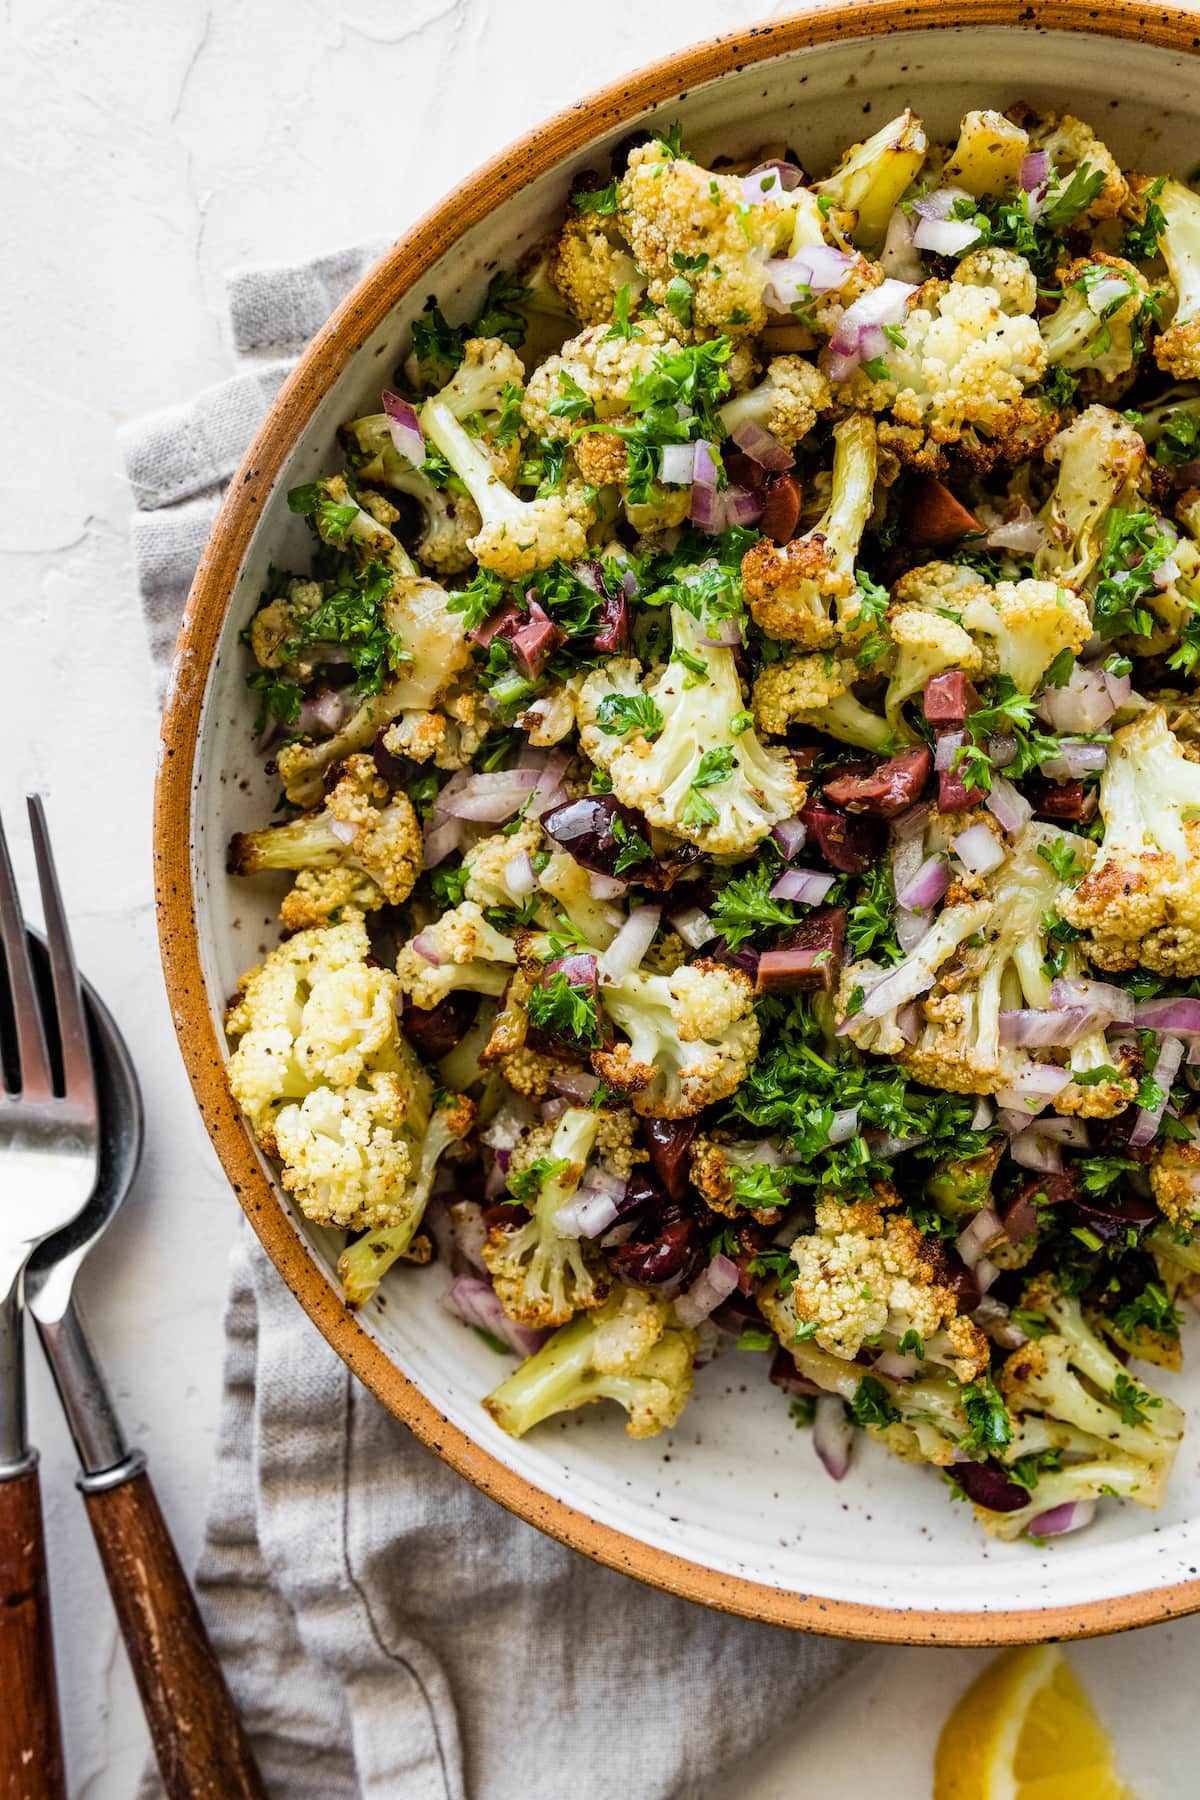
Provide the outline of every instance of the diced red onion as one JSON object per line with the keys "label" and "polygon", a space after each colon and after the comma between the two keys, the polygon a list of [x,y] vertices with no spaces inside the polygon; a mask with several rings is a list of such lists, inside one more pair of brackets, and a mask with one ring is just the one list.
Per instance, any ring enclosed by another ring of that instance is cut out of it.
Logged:
{"label": "diced red onion", "polygon": [[444,1308],[465,1323],[482,1330],[504,1343],[520,1356],[528,1356],[539,1350],[551,1334],[544,1330],[535,1330],[521,1325],[510,1318],[490,1283],[472,1275],[464,1274],[455,1277],[440,1302]]}
{"label": "diced red onion", "polygon": [[989,1294],[983,1296],[971,1315],[972,1320],[995,1342],[1005,1349],[1018,1349],[1029,1341],[1027,1334],[1010,1319],[1008,1306]]}
{"label": "diced red onion", "polygon": [[340,729],[355,708],[347,690],[337,690],[326,686],[321,688],[312,696],[302,702],[296,728],[305,734],[314,735],[314,727],[331,736]]}
{"label": "diced red onion", "polygon": [[697,439],[692,447],[692,480],[695,485],[703,489],[715,489],[718,483],[720,466],[714,454],[714,446],[707,439]]}
{"label": "diced red onion", "polygon": [[1047,526],[1026,508],[1022,508],[1021,513],[1016,517],[992,528],[987,535],[986,542],[989,547],[1009,550],[1018,556],[1033,556],[1043,547],[1047,536]]}
{"label": "diced red onion", "polygon": [[1129,281],[1117,275],[1110,275],[1088,285],[1085,291],[1085,303],[1097,318],[1103,317],[1107,308],[1119,305],[1132,298],[1136,291]]}
{"label": "diced red onion", "polygon": [[838,1111],[832,1115],[828,1131],[828,1144],[834,1145],[849,1141],[857,1134],[860,1110],[858,1106]]}
{"label": "diced red onion", "polygon": [[1065,686],[1046,688],[1039,699],[1037,711],[1057,732],[1085,734],[1099,731],[1112,716],[1116,704],[1110,695],[1102,672],[1076,663]]}
{"label": "diced red onion", "polygon": [[1080,744],[1061,742],[1059,754],[1045,759],[1039,765],[1040,772],[1050,780],[1079,780],[1089,774],[1104,770],[1107,760],[1107,747],[1102,744]]}
{"label": "diced red onion", "polygon": [[879,1017],[909,1001],[914,1000],[935,984],[936,972],[916,956],[910,956],[906,961],[888,973],[867,992],[860,1011],[867,1017]]}
{"label": "diced red onion", "polygon": [[1132,683],[1130,674],[1119,676],[1102,669],[1102,676],[1106,690],[1113,704],[1114,712],[1129,703],[1132,693]]}
{"label": "diced red onion", "polygon": [[871,1131],[865,1134],[873,1158],[887,1160],[925,1144],[929,1141],[928,1134],[914,1134],[904,1137],[899,1137],[887,1132]]}
{"label": "diced red onion", "polygon": [[948,219],[959,201],[969,201],[974,198],[964,189],[951,186],[936,189],[916,199],[912,204],[912,211],[918,218],[931,221],[943,221]]}
{"label": "diced red onion", "polygon": [[841,1481],[849,1469],[853,1447],[854,1429],[843,1401],[836,1395],[823,1394],[816,1400],[812,1438],[814,1450],[826,1471],[835,1481]]}
{"label": "diced red onion", "polygon": [[1137,1027],[1174,1035],[1189,1036],[1200,1033],[1200,998],[1159,998],[1137,1004],[1134,1010],[1133,1021]]}
{"label": "diced red onion", "polygon": [[458,819],[487,823],[499,823],[507,820],[519,811],[538,784],[539,776],[535,769],[518,769],[472,773],[456,786],[457,776],[442,789],[435,802],[435,813]]}
{"label": "diced red onion", "polygon": [[628,884],[619,878],[611,876],[595,871],[588,871],[588,886],[592,898],[602,901],[614,900],[623,896],[628,890]]}
{"label": "diced red onion", "polygon": [[1014,1161],[1021,1166],[1036,1173],[1049,1174],[1059,1174],[1063,1170],[1061,1149],[1058,1144],[1040,1135],[1036,1127],[1031,1127],[1011,1137],[1009,1149]]}
{"label": "diced red onion", "polygon": [[382,405],[388,420],[389,430],[396,452],[416,468],[420,467],[426,456],[426,445],[418,414],[410,402],[385,389],[382,394]]}
{"label": "diced red onion", "polygon": [[694,462],[694,446],[690,443],[662,445],[659,455],[659,478],[664,484],[678,486],[691,485]]}
{"label": "diced red onion", "polygon": [[974,1268],[983,1255],[987,1246],[1003,1233],[1003,1227],[999,1216],[992,1207],[984,1205],[955,1240],[955,1247],[964,1264],[969,1268]]}
{"label": "diced red onion", "polygon": [[1082,1037],[1103,1027],[1103,1017],[1096,1009],[1080,1005],[1042,1008],[1001,1010],[998,1016],[1000,1044],[1027,1049],[1067,1047],[1077,1042]]}
{"label": "diced red onion", "polygon": [[901,206],[896,206],[890,218],[879,260],[885,275],[907,281],[921,282],[924,273],[919,255],[913,243],[914,222]]}
{"label": "diced red onion", "polygon": [[914,1043],[919,1035],[920,1027],[920,1010],[916,1001],[908,1003],[897,1010],[896,1019],[897,1027],[908,1044]]}
{"label": "diced red onion", "polygon": [[1005,850],[992,831],[981,822],[968,828],[951,841],[951,849],[968,870],[976,874],[985,874],[1000,866],[1005,861]]}
{"label": "diced red onion", "polygon": [[735,616],[731,615],[725,618],[713,621],[707,625],[701,643],[708,647],[733,649],[739,647],[742,641],[741,625]]}
{"label": "diced red onion", "polygon": [[511,893],[518,898],[524,898],[533,893],[536,885],[536,875],[528,851],[521,851],[506,864],[503,873],[504,882]]}
{"label": "diced red onion", "polygon": [[357,836],[358,828],[352,821],[336,819],[330,821],[329,828],[332,835],[345,845],[351,845]]}
{"label": "diced red onion", "polygon": [[786,861],[790,862],[804,846],[807,834],[806,828],[802,820],[797,816],[792,816],[781,821],[773,827],[772,835],[782,852]]}
{"label": "diced red onion", "polygon": [[589,1103],[594,1096],[600,1084],[598,1076],[583,1070],[560,1070],[551,1077],[551,1085],[556,1092],[571,1100],[584,1104]]}
{"label": "diced red onion", "polygon": [[834,291],[841,287],[854,260],[852,256],[822,243],[802,246],[792,256],[769,260],[765,266],[768,279],[763,295],[764,303],[772,312],[785,313],[810,296]]}
{"label": "diced red onion", "polygon": [[919,831],[913,835],[896,836],[893,843],[891,858],[891,868],[893,895],[900,894],[912,881],[925,862],[923,832]]}
{"label": "diced red onion", "polygon": [[570,753],[557,747],[547,752],[541,752],[542,764],[529,797],[528,812],[538,818],[562,804],[568,797],[563,787],[563,779],[570,762]]}
{"label": "diced red onion", "polygon": [[1094,1498],[1079,1501],[1067,1502],[1038,1515],[1029,1522],[1026,1533],[1031,1537],[1042,1538],[1064,1535],[1090,1525],[1096,1513],[1097,1502]]}
{"label": "diced red onion", "polygon": [[976,1096],[975,1106],[970,1123],[970,1130],[979,1131],[984,1129],[991,1124],[995,1116],[995,1107],[989,1096],[985,1095]]}
{"label": "diced red onion", "polygon": [[425,961],[433,966],[440,966],[443,960],[430,931],[423,931],[415,936],[411,941],[411,948]]}
{"label": "diced red onion", "polygon": [[1050,169],[1049,153],[1044,150],[1038,150],[1026,154],[1021,163],[1019,173],[1019,182],[1022,190],[1028,193],[1034,191],[1049,179]]}
{"label": "diced red onion", "polygon": [[564,1097],[553,1097],[540,1102],[539,1111],[542,1121],[546,1123],[552,1123],[560,1119],[568,1109],[569,1102]]}
{"label": "diced red onion", "polygon": [[627,1183],[596,1169],[589,1180],[554,1216],[554,1225],[557,1232],[563,1237],[594,1239],[604,1234],[620,1217],[621,1203],[625,1196]]}
{"label": "diced red onion", "polygon": [[836,882],[836,877],[830,874],[806,869],[790,869],[780,875],[770,889],[770,898],[783,899],[806,905],[820,905]]}
{"label": "diced red onion", "polygon": [[845,381],[866,356],[878,354],[883,345],[882,326],[901,323],[907,315],[909,298],[916,292],[916,285],[888,278],[878,287],[860,296],[843,312],[830,341],[830,378],[835,381]]}
{"label": "diced red onion", "polygon": [[[1128,991],[1114,984],[1096,980],[1057,977],[1051,983],[1051,1005],[1056,1006],[1087,1006],[1101,1010],[1105,1015],[1104,1024],[1115,1023],[1129,1024],[1137,1022],[1135,1004]],[[1200,1017],[1200,1002],[1193,1002],[1199,1021]]]}
{"label": "diced red onion", "polygon": [[967,220],[939,219],[921,219],[914,232],[913,242],[918,249],[927,251],[932,254],[953,257],[960,255],[979,241],[982,234],[978,226]]}
{"label": "diced red onion", "polygon": [[1016,758],[1019,746],[1015,735],[1010,733],[998,733],[988,738],[986,746],[988,759],[994,769],[1004,769]]}
{"label": "diced red onion", "polygon": [[724,1254],[717,1254],[690,1288],[675,1300],[675,1313],[683,1325],[694,1328],[710,1315],[738,1286],[740,1276],[737,1264]]}
{"label": "diced red onion", "polygon": [[950,731],[942,734],[937,741],[934,760],[935,772],[946,773],[952,770],[957,753],[963,748],[967,735],[962,731]]}
{"label": "diced red onion", "polygon": [[971,1270],[975,1283],[981,1294],[985,1295],[1001,1274],[1001,1269],[986,1257],[981,1257]]}
{"label": "diced red onion", "polygon": [[993,1094],[997,1103],[1002,1109],[1022,1114],[1026,1125],[1031,1115],[1043,1109],[1072,1079],[1071,1072],[1050,1064],[1032,1062],[1023,1068],[1009,1085]]}
{"label": "diced red onion", "polygon": [[908,840],[923,832],[928,822],[930,809],[927,803],[921,802],[909,808],[891,821],[890,829],[893,836],[898,840]]}
{"label": "diced red onion", "polygon": [[1003,775],[993,774],[991,791],[986,796],[985,805],[1003,829],[1012,835],[1020,833],[1033,815],[1033,809],[1029,801]]}
{"label": "diced red onion", "polygon": [[1070,1116],[1052,1116],[1038,1121],[1036,1128],[1038,1135],[1073,1148],[1086,1149],[1090,1147],[1090,1134],[1086,1120]]}
{"label": "diced red onion", "polygon": [[747,456],[761,467],[770,471],[782,472],[794,467],[795,459],[793,452],[767,429],[753,421],[747,421],[733,430],[732,439]]}
{"label": "diced red onion", "polygon": [[1160,1090],[1160,1099],[1153,1108],[1140,1108],[1128,1140],[1131,1147],[1140,1148],[1150,1143],[1155,1136],[1168,1102],[1171,1086],[1179,1070],[1184,1054],[1184,1042],[1176,1036],[1164,1036],[1161,1041],[1158,1059],[1151,1076]]}
{"label": "diced red onion", "polygon": [[926,913],[940,901],[952,883],[952,873],[948,862],[943,854],[937,853],[923,860],[916,873],[896,895],[897,903],[902,909]]}
{"label": "diced red onion", "polygon": [[669,921],[672,927],[690,948],[697,949],[712,939],[717,934],[711,919],[700,907],[692,906],[672,915]]}
{"label": "diced red onion", "polygon": [[919,1365],[919,1359],[913,1354],[903,1354],[893,1350],[885,1350],[875,1358],[871,1372],[890,1379],[902,1381],[911,1379],[916,1372]]}
{"label": "diced red onion", "polygon": [[633,909],[611,943],[598,960],[598,968],[601,982],[611,984],[619,983],[639,965],[658,931],[661,915],[661,907],[653,905],[643,905]]}
{"label": "diced red onion", "polygon": [[800,185],[803,179],[803,171],[794,164],[780,159],[772,159],[758,166],[747,175],[741,178],[744,195],[752,203],[768,196],[777,199],[780,192],[790,192]]}
{"label": "diced red onion", "polygon": [[[932,921],[927,913],[913,911],[903,908],[897,908],[894,916],[898,943],[906,955],[917,948],[932,927]],[[916,1032],[909,1041],[915,1041]]]}

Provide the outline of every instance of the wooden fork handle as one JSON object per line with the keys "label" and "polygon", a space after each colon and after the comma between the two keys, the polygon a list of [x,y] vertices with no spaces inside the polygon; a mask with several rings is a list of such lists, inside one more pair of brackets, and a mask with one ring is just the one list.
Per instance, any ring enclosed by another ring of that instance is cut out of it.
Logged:
{"label": "wooden fork handle", "polygon": [[66,1795],[37,1461],[31,1455],[28,1467],[0,1481],[0,1772],[1,1800],[64,1800]]}
{"label": "wooden fork handle", "polygon": [[164,1787],[172,1800],[265,1800],[265,1790],[251,1749],[147,1474],[141,1469],[119,1484],[85,1492],[85,1503],[144,1708]]}

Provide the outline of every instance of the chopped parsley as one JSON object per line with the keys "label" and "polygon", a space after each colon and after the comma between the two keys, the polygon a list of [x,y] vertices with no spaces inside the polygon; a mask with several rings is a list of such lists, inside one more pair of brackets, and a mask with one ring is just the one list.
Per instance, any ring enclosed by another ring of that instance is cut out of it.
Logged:
{"label": "chopped parsley", "polygon": [[648,739],[653,739],[662,731],[664,722],[662,712],[652,697],[647,695],[625,695],[610,693],[602,698],[597,709],[597,722],[601,730],[609,735],[626,735],[635,729]]}
{"label": "chopped parsley", "polygon": [[849,1404],[849,1409],[856,1424],[864,1428],[870,1426],[881,1428],[900,1421],[901,1413],[893,1403],[887,1390],[879,1379],[871,1375],[865,1375],[859,1383]]}
{"label": "chopped parsley", "polygon": [[683,811],[682,821],[685,826],[696,828],[712,824],[718,819],[718,811],[702,790],[722,784],[732,777],[734,770],[734,754],[730,746],[718,746],[703,753],[689,784],[689,796]]}
{"label": "chopped parsley", "polygon": [[530,1023],[563,1039],[595,1047],[601,1043],[600,1024],[596,1002],[586,989],[571,985],[564,971],[558,970],[530,993],[527,1008]]}
{"label": "chopped parsley", "polygon": [[519,1173],[509,1176],[507,1185],[513,1200],[528,1207],[535,1203],[544,1183],[565,1173],[571,1167],[570,1158],[553,1159],[546,1157],[539,1157]]}

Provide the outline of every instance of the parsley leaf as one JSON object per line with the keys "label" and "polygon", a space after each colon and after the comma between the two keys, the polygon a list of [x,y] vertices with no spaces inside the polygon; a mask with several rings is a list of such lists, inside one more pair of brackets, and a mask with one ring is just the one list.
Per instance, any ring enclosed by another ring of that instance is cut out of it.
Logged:
{"label": "parsley leaf", "polygon": [[795,927],[798,915],[793,904],[773,900],[769,893],[773,875],[767,867],[758,867],[747,874],[725,881],[708,910],[710,918],[730,949],[736,950],[765,930]]}
{"label": "parsley leaf", "polygon": [[848,1406],[855,1423],[861,1427],[874,1426],[881,1428],[900,1421],[901,1413],[891,1400],[887,1390],[879,1379],[871,1375],[865,1375],[859,1383]]}
{"label": "parsley leaf", "polygon": [[546,1157],[539,1157],[520,1172],[509,1177],[507,1184],[512,1198],[519,1203],[528,1206],[535,1204],[543,1183],[566,1172],[571,1167],[569,1158],[553,1159]]}
{"label": "parsley leaf", "polygon": [[664,723],[662,712],[653,698],[645,694],[629,695],[610,693],[602,698],[597,708],[597,722],[601,730],[609,735],[624,735],[634,730],[640,731],[650,741],[662,731]]}
{"label": "parsley leaf", "polygon": [[689,796],[683,811],[683,823],[691,827],[704,826],[715,822],[719,816],[717,808],[708,800],[702,790],[722,784],[732,777],[734,770],[734,753],[730,746],[718,746],[703,753],[689,782]]}
{"label": "parsley leaf", "polygon": [[590,1047],[598,1047],[601,1041],[600,1023],[596,1001],[585,988],[573,986],[561,968],[531,991],[526,1005],[530,1024],[568,1041],[581,1043]]}

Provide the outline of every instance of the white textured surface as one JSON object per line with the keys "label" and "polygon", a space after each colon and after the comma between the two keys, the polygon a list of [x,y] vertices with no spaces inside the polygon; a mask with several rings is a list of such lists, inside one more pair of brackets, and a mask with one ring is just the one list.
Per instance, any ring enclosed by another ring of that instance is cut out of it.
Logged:
{"label": "white textured surface", "polygon": [[[221,326],[222,271],[397,230],[521,127],[599,83],[703,34],[763,15],[761,0],[610,0],[601,9],[545,0],[363,0],[151,5],[148,0],[10,0],[0,19],[0,240],[10,247],[0,299],[0,663],[4,677],[0,794],[23,880],[31,876],[18,802],[34,786],[46,795],[82,959],[129,1036],[151,1113],[147,1162],[135,1195],[87,1274],[88,1308],[131,1434],[149,1450],[162,1501],[188,1561],[197,1547],[216,1412],[225,1254],[236,1211],[185,1087],[158,975],[151,902],[149,823],[156,715],[125,549],[126,508],[113,432],[128,416],[181,398],[228,372]],[[131,1793],[145,1734],[72,1478],[73,1462],[40,1368],[34,1368],[32,1408],[43,1460],[71,1795],[113,1800]],[[982,1660],[967,1653],[885,1651],[735,1789],[746,1800],[804,1792],[925,1796],[935,1727],[955,1690]],[[1195,1726],[1167,1695],[1200,1645],[1200,1626],[1182,1625],[1083,1649],[1081,1667],[1124,1719],[1143,1800],[1187,1793]]]}

